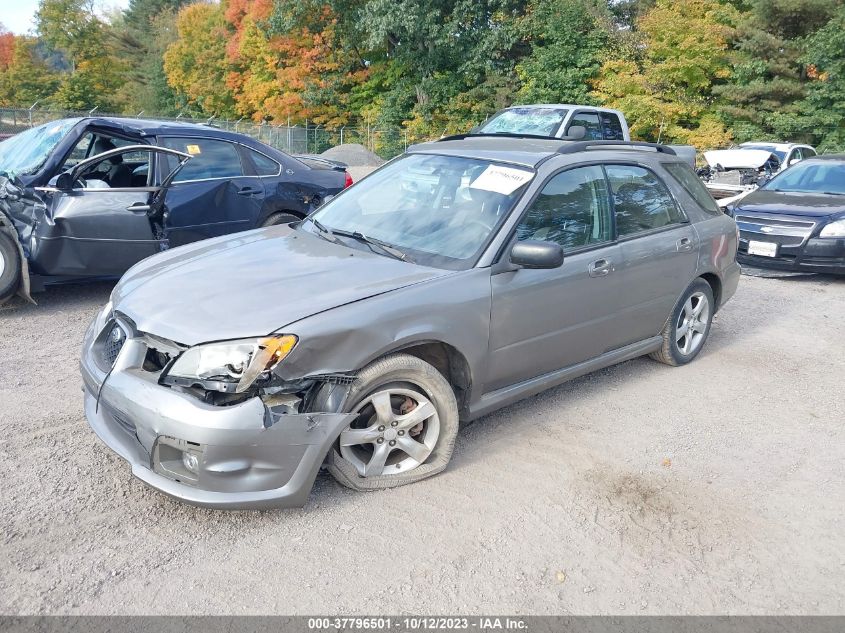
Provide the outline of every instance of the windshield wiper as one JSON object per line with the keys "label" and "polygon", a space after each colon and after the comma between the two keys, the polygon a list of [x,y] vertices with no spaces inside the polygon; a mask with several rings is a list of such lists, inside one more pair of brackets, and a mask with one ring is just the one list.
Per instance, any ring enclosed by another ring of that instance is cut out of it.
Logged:
{"label": "windshield wiper", "polygon": [[338,239],[333,232],[333,231],[322,225],[319,221],[312,217],[313,218],[308,218],[312,223],[319,231],[318,235],[323,238],[333,243],[339,243]]}
{"label": "windshield wiper", "polygon": [[[406,254],[402,251],[391,245],[375,238],[369,237],[358,231],[351,232],[334,229],[333,233],[340,236],[352,238],[367,244],[373,252],[380,252],[394,258],[402,261],[406,261]],[[378,251],[373,247],[378,247]]]}

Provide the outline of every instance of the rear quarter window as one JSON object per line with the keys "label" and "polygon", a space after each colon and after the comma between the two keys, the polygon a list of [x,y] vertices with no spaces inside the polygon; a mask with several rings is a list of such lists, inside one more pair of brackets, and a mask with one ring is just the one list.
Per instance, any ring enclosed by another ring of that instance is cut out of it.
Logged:
{"label": "rear quarter window", "polygon": [[685,163],[663,163],[664,168],[684,189],[697,203],[707,214],[715,216],[723,213],[716,202],[709,192],[690,166]]}

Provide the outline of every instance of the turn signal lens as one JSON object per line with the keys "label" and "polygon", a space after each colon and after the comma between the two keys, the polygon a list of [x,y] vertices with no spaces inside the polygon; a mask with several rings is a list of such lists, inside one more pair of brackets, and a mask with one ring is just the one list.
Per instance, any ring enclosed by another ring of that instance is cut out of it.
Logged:
{"label": "turn signal lens", "polygon": [[290,335],[259,339],[256,352],[252,356],[251,361],[241,377],[236,388],[236,392],[242,392],[248,389],[261,374],[272,369],[288,355],[297,342],[297,337]]}

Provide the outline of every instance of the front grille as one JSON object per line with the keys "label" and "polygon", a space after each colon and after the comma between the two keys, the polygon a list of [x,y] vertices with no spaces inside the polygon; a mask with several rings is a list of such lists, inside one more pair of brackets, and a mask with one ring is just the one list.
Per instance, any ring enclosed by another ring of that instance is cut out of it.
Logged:
{"label": "front grille", "polygon": [[799,220],[778,216],[747,214],[736,214],[735,219],[738,227],[742,233],[751,233],[756,235],[782,238],[775,241],[784,246],[800,246],[812,234],[816,222]]}
{"label": "front grille", "polygon": [[114,323],[103,341],[102,354],[104,363],[109,367],[113,367],[122,348],[126,340],[126,334],[119,324]]}

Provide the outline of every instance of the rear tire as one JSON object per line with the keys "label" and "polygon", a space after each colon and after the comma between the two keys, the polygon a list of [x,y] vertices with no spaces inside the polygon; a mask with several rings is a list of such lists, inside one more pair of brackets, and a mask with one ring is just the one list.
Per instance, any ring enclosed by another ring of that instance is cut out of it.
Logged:
{"label": "rear tire", "polygon": [[454,392],[442,374],[429,364],[416,357],[405,354],[395,354],[373,362],[361,371],[337,407],[337,411],[352,412],[357,411],[361,413],[342,434],[328,459],[328,469],[338,482],[347,487],[360,491],[384,489],[413,483],[436,474],[445,469],[452,456],[459,426],[458,408]]}
{"label": "rear tire", "polygon": [[708,282],[699,277],[689,286],[675,307],[662,332],[663,342],[660,349],[650,355],[653,359],[671,366],[679,366],[691,362],[700,352],[708,338],[715,307],[713,292]]}
{"label": "rear tire", "polygon": [[267,218],[264,221],[260,226],[262,228],[286,224],[300,220],[301,218],[289,212],[278,212],[272,214]]}
{"label": "rear tire", "polygon": [[18,248],[11,238],[4,233],[0,232],[0,304],[4,303],[16,293],[21,283],[21,273],[22,265]]}

